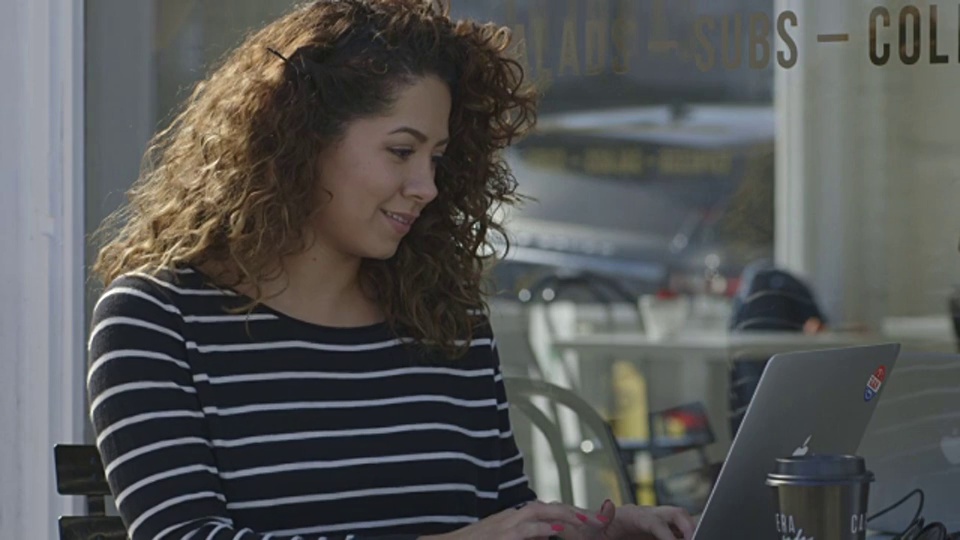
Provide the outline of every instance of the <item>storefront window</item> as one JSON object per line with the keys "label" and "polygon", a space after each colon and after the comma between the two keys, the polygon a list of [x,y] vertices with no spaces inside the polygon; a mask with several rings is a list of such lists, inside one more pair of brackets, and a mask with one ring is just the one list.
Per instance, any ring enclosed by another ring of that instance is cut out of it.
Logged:
{"label": "storefront window", "polygon": [[[959,108],[953,105],[954,89],[960,86],[957,6],[930,2],[838,2],[834,0],[452,0],[453,15],[490,20],[509,26],[517,39],[512,52],[544,94],[537,130],[505,153],[522,193],[536,200],[507,214],[512,250],[494,272],[498,292],[491,306],[506,369],[516,376],[538,375],[574,389],[616,426],[619,434],[638,433],[624,419],[623,400],[640,399],[645,412],[702,403],[716,434],[709,456],[720,460],[730,444],[730,365],[750,350],[731,346],[731,336],[744,328],[742,306],[758,269],[776,269],[806,285],[817,314],[790,319],[785,329],[810,342],[784,341],[787,350],[897,341],[907,350],[955,353],[960,324],[960,231]],[[294,6],[294,1],[233,0],[86,1],[86,225],[89,233],[118,205],[137,175],[147,141],[220,57],[249,32]],[[91,282],[87,311],[99,291]],[[677,362],[647,362],[656,356]],[[96,255],[91,243],[86,264]]]}

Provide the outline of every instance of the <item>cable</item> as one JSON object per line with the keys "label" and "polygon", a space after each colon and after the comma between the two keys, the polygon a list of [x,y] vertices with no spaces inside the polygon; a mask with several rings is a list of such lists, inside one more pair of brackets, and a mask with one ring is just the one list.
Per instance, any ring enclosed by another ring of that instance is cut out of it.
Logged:
{"label": "cable", "polygon": [[[919,495],[919,503],[915,515],[906,528],[898,536],[898,538],[908,538],[907,533],[911,532],[911,529],[921,520],[921,516],[925,500],[924,492],[920,489],[915,489],[909,493],[898,501],[867,518],[868,523],[881,516],[885,515],[899,507],[915,495]],[[924,527],[921,523],[920,528]]]}
{"label": "cable", "polygon": [[894,540],[949,540],[955,538],[941,522],[926,523],[921,516],[925,501],[924,492],[920,489],[915,489],[901,499],[867,518],[868,523],[879,517],[884,515],[899,507],[915,495],[919,497],[919,504],[913,518],[902,532],[896,536]]}
{"label": "cable", "polygon": [[938,522],[929,524],[923,528],[918,536],[918,540],[947,540],[949,533],[944,525]]}
{"label": "cable", "polygon": [[915,515],[911,523],[917,521],[921,515],[925,500],[924,492],[920,489],[915,489],[901,499],[867,518],[868,523],[894,510],[900,506],[915,495],[919,495],[919,504]]}

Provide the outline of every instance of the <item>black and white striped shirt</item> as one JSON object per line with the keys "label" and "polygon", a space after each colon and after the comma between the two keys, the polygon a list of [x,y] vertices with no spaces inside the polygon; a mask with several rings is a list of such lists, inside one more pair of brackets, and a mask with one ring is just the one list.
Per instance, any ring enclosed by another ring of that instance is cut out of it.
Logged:
{"label": "black and white striped shirt", "polygon": [[535,497],[523,473],[523,460],[513,437],[495,343],[487,321],[464,359],[442,364],[426,362],[383,324],[356,328],[320,327],[258,305],[252,313],[230,314],[225,308],[242,306],[248,298],[212,286],[194,269],[158,275],[132,274],[119,278],[106,290],[95,308],[90,340],[89,392],[91,416],[110,486],[132,539],[222,540],[380,538],[407,539],[454,530]]}

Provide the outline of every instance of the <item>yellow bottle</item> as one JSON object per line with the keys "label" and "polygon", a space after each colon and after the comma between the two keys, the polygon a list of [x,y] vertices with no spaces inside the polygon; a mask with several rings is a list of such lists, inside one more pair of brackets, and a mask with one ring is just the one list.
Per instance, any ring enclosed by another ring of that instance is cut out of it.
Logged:
{"label": "yellow bottle", "polygon": [[[642,441],[649,441],[650,433],[646,380],[632,363],[623,360],[614,362],[612,369],[615,403],[613,425],[614,434],[619,439],[628,439]],[[639,505],[655,505],[656,501],[652,458],[649,453],[640,453],[635,460],[635,480],[639,486],[637,494]]]}

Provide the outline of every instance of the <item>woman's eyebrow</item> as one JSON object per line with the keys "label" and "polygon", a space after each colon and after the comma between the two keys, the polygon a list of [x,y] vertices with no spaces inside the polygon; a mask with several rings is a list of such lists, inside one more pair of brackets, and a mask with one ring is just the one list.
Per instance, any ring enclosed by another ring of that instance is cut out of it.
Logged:
{"label": "woman's eyebrow", "polygon": [[[426,143],[429,139],[427,135],[420,131],[414,128],[407,126],[402,126],[390,132],[390,134],[405,133],[409,134],[416,138],[421,144]],[[445,138],[437,143],[437,147],[448,143],[450,138]]]}

